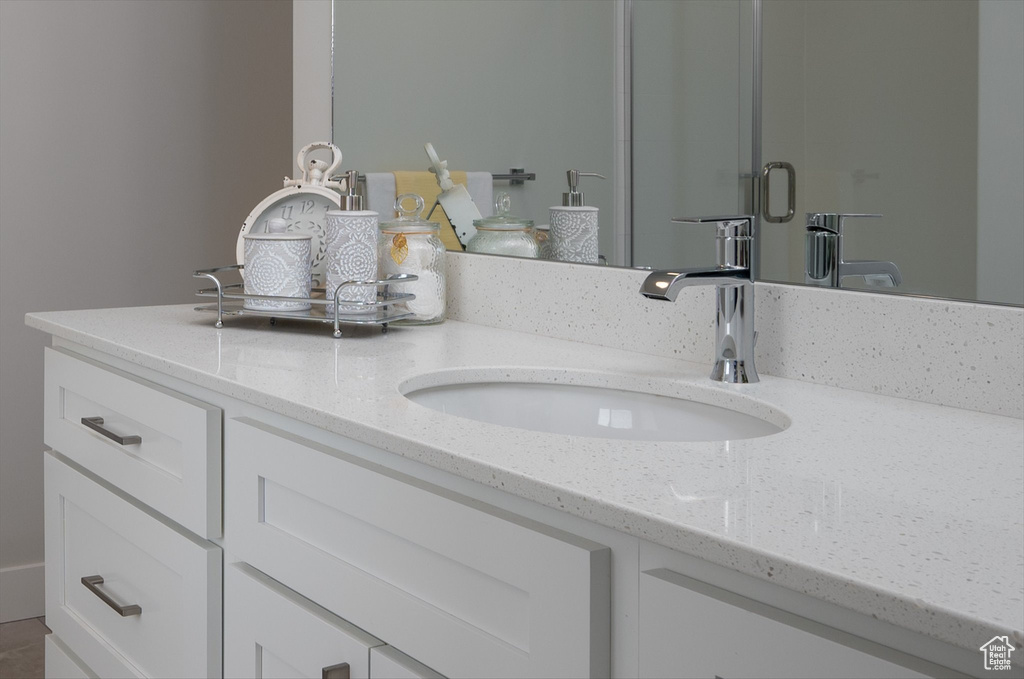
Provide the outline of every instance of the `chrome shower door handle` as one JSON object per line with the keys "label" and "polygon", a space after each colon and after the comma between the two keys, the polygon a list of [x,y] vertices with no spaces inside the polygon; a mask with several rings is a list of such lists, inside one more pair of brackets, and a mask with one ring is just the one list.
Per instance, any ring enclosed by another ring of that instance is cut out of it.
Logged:
{"label": "chrome shower door handle", "polygon": [[141,436],[135,435],[121,436],[103,427],[104,421],[103,417],[85,417],[81,418],[81,424],[97,432],[118,444],[124,446],[141,444],[142,440]]}
{"label": "chrome shower door handle", "polygon": [[125,617],[141,615],[142,610],[138,604],[121,605],[116,602],[108,595],[98,588],[104,583],[103,577],[99,575],[92,576],[85,576],[81,578],[81,583],[90,591],[121,616]]}
{"label": "chrome shower door handle", "polygon": [[[794,165],[784,161],[774,161],[765,164],[761,173],[761,194],[762,216],[765,221],[771,223],[783,223],[791,221],[795,215],[796,203],[796,175]],[[770,175],[773,170],[785,170],[788,178],[788,208],[786,214],[777,216],[771,215],[770,202]]]}

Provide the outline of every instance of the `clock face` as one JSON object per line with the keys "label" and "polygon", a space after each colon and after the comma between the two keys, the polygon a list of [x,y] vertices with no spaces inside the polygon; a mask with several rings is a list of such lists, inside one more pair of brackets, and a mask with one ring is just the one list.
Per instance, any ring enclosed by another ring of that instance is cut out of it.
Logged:
{"label": "clock face", "polygon": [[307,234],[311,234],[311,263],[314,282],[318,285],[323,285],[326,275],[326,213],[330,210],[338,209],[340,199],[331,189],[323,189],[324,194],[314,192],[308,188],[285,190],[286,195],[274,194],[269,197],[258,206],[244,223],[238,239],[239,246],[238,259],[239,263],[244,263],[243,236],[248,233],[263,233],[267,231],[267,223],[271,218],[282,218],[287,224],[287,231]]}

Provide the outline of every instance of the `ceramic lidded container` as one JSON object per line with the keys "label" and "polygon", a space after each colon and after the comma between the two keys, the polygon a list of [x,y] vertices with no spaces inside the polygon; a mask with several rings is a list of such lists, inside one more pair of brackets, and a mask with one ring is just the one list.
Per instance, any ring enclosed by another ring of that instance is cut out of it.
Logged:
{"label": "ceramic lidded container", "polygon": [[249,233],[244,235],[244,293],[250,294],[297,298],[294,302],[286,299],[265,300],[261,299],[246,299],[243,304],[244,308],[265,311],[298,311],[310,309],[311,281],[311,233],[287,232],[287,222],[276,218],[269,220],[266,233]]}

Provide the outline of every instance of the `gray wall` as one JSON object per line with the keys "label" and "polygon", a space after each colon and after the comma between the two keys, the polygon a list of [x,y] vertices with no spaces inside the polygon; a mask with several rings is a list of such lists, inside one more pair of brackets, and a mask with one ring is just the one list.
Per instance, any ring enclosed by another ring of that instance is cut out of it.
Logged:
{"label": "gray wall", "polygon": [[0,621],[41,614],[42,508],[42,350],[47,338],[23,325],[24,314],[30,311],[190,302],[195,286],[190,270],[232,261],[239,225],[260,198],[281,187],[281,176],[293,173],[292,128],[292,7],[290,2],[135,0],[77,2],[1,0],[0,5],[0,609]]}

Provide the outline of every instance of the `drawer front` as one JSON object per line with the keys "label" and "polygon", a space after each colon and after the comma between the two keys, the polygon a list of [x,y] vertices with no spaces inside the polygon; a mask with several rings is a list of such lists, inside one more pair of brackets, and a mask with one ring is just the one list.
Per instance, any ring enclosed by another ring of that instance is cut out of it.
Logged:
{"label": "drawer front", "polygon": [[248,565],[239,563],[226,566],[224,587],[225,591],[224,616],[225,631],[224,676],[229,678],[252,679],[285,679],[307,677],[345,677],[349,679],[366,679],[369,675],[370,649],[382,642],[284,587]]}
{"label": "drawer front", "polygon": [[666,569],[655,569],[641,573],[640,594],[640,677],[786,677],[829,678],[874,677],[879,678],[951,676],[948,670],[798,616],[726,591]]}
{"label": "drawer front", "polygon": [[221,410],[212,406],[64,350],[47,348],[45,352],[44,434],[45,444],[204,538],[221,536]]}
{"label": "drawer front", "polygon": [[44,645],[45,679],[96,679],[96,675],[89,670],[64,644],[60,642],[55,634],[49,634],[45,636]]}
{"label": "drawer front", "polygon": [[225,495],[226,550],[279,581],[446,676],[575,677],[607,675],[609,664],[609,549],[595,544],[251,420],[239,419],[226,422]]}
{"label": "drawer front", "polygon": [[215,545],[196,538],[130,501],[122,494],[100,484],[51,451],[45,457],[46,621],[63,642],[95,672],[103,677],[215,677],[221,674],[221,550]]}
{"label": "drawer front", "polygon": [[444,679],[444,677],[422,664],[397,650],[391,646],[382,646],[371,649],[370,654],[370,679]]}

